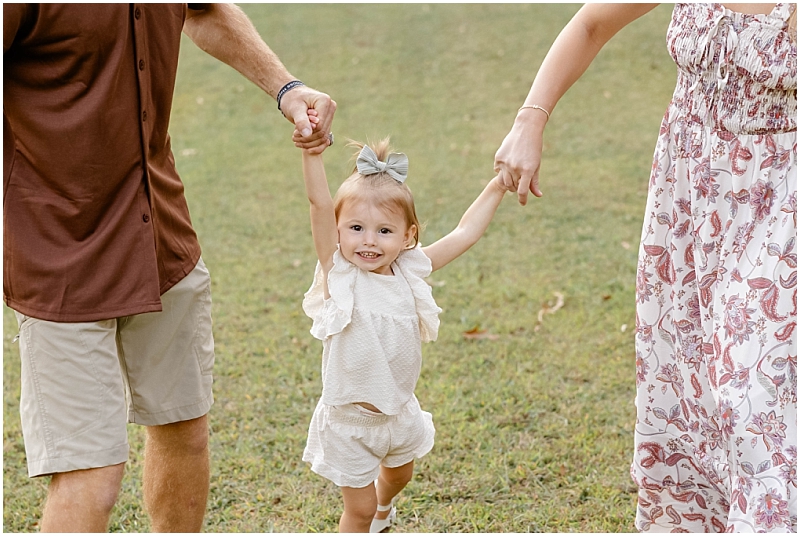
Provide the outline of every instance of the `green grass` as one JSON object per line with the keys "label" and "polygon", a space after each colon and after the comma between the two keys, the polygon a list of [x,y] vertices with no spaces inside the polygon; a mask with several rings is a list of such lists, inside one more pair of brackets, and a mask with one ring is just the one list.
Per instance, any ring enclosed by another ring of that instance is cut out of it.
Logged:
{"label": "green grass", "polygon": [[[632,532],[636,491],[628,475],[634,419],[634,293],[636,257],[652,152],[662,115],[670,96],[676,70],[663,47],[670,8],[664,5],[619,33],[555,110],[546,133],[541,186],[546,195],[521,208],[509,194],[483,240],[460,259],[433,275],[434,295],[443,310],[439,341],[423,347],[424,364],[416,396],[433,416],[437,431],[435,450],[419,461],[414,479],[400,497],[398,532]],[[174,151],[213,284],[216,349],[215,404],[211,412],[212,475],[205,530],[217,532],[335,532],[342,505],[337,487],[312,473],[301,459],[308,422],[319,394],[321,345],[311,335],[300,304],[315,265],[298,152],[290,143],[291,130],[272,102],[234,71],[203,54],[187,40],[182,52],[171,127]],[[338,144],[324,154],[333,189],[348,175],[350,153],[343,140],[391,136],[396,148],[410,155],[410,179],[427,244],[449,232],[492,174],[493,158],[553,38],[579,7],[573,4],[307,5],[246,5],[257,28],[295,76],[335,97],[339,106],[334,126]],[[4,423],[3,530],[36,531],[47,480],[27,478],[19,421],[19,367],[14,314],[4,308]],[[145,531],[150,527],[141,500],[142,429],[130,425],[131,457],[111,526],[112,531]],[[537,313],[558,291],[565,295],[565,306],[537,325]],[[463,333],[476,327],[498,336],[497,340],[465,340]]]}

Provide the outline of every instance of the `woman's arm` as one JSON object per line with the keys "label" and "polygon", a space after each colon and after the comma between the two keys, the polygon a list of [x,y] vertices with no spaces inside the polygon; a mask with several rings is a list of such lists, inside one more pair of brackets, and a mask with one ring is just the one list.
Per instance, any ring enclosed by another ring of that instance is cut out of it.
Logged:
{"label": "woman's arm", "polygon": [[422,248],[424,253],[430,258],[433,271],[440,269],[465,252],[479,240],[486,230],[494,215],[507,189],[499,179],[499,177],[494,177],[463,215],[456,229],[431,245]]}
{"label": "woman's arm", "polygon": [[338,241],[338,231],[335,217],[334,208],[325,173],[323,159],[320,154],[315,154],[303,149],[303,173],[307,194],[310,204],[310,211],[312,234],[318,258],[325,274],[328,273],[333,264],[333,255],[336,250]]}
{"label": "woman's arm", "polygon": [[[659,4],[585,4],[560,33],[543,61],[523,105],[538,105],[551,113],[559,100],[589,66],[605,43],[626,25],[650,11]],[[533,108],[524,108],[518,112],[513,126],[495,155],[495,168],[506,187],[517,191],[520,204],[526,205],[528,190],[538,197],[542,196],[538,183],[543,131],[549,116],[541,110]]]}

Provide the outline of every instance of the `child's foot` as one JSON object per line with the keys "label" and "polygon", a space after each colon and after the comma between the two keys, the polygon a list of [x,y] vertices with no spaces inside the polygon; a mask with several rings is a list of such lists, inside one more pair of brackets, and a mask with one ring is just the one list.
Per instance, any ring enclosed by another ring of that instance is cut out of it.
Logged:
{"label": "child's foot", "polygon": [[392,505],[378,505],[375,517],[373,518],[370,529],[370,533],[379,533],[387,531],[396,518],[396,508]]}

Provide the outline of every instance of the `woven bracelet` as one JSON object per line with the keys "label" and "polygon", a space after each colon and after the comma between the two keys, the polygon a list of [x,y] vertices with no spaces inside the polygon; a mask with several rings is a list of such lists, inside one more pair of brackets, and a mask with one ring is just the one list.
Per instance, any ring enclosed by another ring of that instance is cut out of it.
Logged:
{"label": "woven bracelet", "polygon": [[281,100],[285,93],[297,87],[306,85],[304,83],[298,80],[293,80],[283,86],[279,91],[276,98],[278,110],[281,111]]}

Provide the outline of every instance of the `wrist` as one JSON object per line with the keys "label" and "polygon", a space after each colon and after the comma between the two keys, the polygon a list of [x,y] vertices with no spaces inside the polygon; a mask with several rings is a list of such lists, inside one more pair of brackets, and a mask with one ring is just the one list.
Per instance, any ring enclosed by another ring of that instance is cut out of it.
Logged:
{"label": "wrist", "polygon": [[503,183],[498,174],[497,176],[493,177],[488,186],[495,194],[499,193],[500,197],[504,196],[508,190]]}
{"label": "wrist", "polygon": [[527,126],[536,126],[543,130],[549,120],[549,116],[543,108],[523,107],[519,109],[514,122]]}
{"label": "wrist", "polygon": [[545,114],[548,120],[550,119],[550,111],[544,107],[540,105],[536,104],[524,104],[519,108],[518,112],[528,109],[537,110]]}
{"label": "wrist", "polygon": [[298,87],[305,86],[305,84],[299,80],[292,80],[281,87],[276,96],[277,106],[279,111],[283,112],[281,108],[281,102],[286,93]]}

